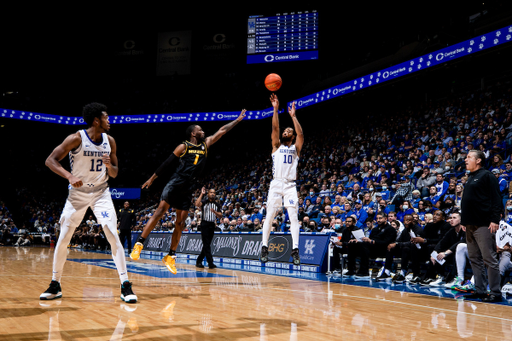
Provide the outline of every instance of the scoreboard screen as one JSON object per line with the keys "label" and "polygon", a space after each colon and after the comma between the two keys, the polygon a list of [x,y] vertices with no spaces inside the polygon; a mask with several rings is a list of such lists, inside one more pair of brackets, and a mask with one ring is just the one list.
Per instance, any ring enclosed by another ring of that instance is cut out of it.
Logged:
{"label": "scoreboard screen", "polygon": [[247,34],[247,64],[267,63],[293,61],[315,60],[318,59],[318,14],[316,10],[311,11],[306,11],[283,13],[277,13],[270,16],[257,15],[248,17]]}

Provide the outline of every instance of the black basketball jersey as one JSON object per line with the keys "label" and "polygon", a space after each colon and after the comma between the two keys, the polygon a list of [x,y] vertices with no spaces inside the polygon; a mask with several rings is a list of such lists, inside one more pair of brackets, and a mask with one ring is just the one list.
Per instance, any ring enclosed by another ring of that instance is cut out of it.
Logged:
{"label": "black basketball jersey", "polygon": [[205,166],[207,154],[207,147],[205,142],[201,142],[198,146],[188,141],[184,141],[186,148],[184,153],[180,157],[180,162],[175,174],[184,179],[190,179],[200,175],[202,172]]}

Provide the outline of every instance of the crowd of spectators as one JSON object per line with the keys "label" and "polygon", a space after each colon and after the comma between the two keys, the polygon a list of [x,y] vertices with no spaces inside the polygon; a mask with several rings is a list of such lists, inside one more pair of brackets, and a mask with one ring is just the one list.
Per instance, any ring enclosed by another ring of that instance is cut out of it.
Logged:
{"label": "crowd of spectators", "polygon": [[[355,215],[357,227],[368,231],[377,226],[377,212],[394,213],[401,223],[406,214],[412,214],[419,225],[424,226],[433,218],[433,212],[439,209],[448,214],[460,205],[466,179],[464,159],[470,149],[482,150],[487,157],[486,166],[499,178],[503,199],[512,198],[509,185],[512,168],[510,153],[512,142],[512,94],[509,83],[497,83],[490,87],[432,102],[427,106],[402,110],[392,117],[380,115],[361,115],[357,120],[344,118],[338,123],[313,132],[305,131],[306,137],[298,169],[297,184],[299,195],[299,219],[303,231],[319,232],[325,229],[336,229],[344,225],[347,217]],[[220,164],[199,183],[193,197],[194,202],[202,186],[215,189],[222,208],[223,218],[217,222],[218,231],[260,231],[266,214],[266,197],[271,178],[270,157],[261,151],[253,155],[250,163],[240,164],[236,159]],[[63,199],[55,199],[48,193],[35,195],[26,188],[17,191],[22,203],[23,218],[20,222],[26,231],[53,234],[58,228],[58,219],[64,203]],[[159,193],[144,193],[143,199],[130,203],[136,214],[136,224],[132,230],[141,230],[154,211],[159,199]],[[282,208],[272,222],[273,231],[287,231],[289,227],[287,211]],[[157,225],[155,230],[173,230],[176,218],[175,210],[170,210]],[[197,230],[201,220],[201,211],[192,207],[186,222],[187,230]],[[512,219],[512,203],[506,213],[508,222]],[[84,244],[93,244],[90,240]]]}

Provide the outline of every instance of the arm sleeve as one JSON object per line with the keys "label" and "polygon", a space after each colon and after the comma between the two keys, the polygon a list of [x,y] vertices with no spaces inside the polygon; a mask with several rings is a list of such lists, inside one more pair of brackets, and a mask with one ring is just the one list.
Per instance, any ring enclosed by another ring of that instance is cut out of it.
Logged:
{"label": "arm sleeve", "polygon": [[161,176],[165,171],[176,164],[178,163],[179,158],[173,153],[172,152],[168,159],[163,162],[155,172],[155,173],[157,176]]}

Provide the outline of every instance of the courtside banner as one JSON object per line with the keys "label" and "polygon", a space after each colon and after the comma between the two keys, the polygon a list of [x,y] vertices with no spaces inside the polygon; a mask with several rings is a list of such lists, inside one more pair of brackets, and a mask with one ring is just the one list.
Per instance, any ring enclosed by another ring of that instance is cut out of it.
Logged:
{"label": "courtside banner", "polygon": [[126,200],[131,199],[140,199],[141,193],[141,188],[111,188],[110,190],[112,199]]}
{"label": "courtside banner", "polygon": [[[258,260],[261,249],[261,233],[223,233],[217,232],[211,242],[212,255],[215,257],[221,257],[245,259]],[[323,265],[331,234],[309,233],[301,233],[299,241],[299,251],[302,264],[319,265]],[[280,262],[291,262],[291,252],[293,247],[291,234],[287,233],[272,233],[269,239],[269,261]],[[145,242],[144,251],[168,252],[170,248],[172,233],[166,232],[151,232]],[[187,254],[200,254],[202,247],[202,241],[200,232],[184,232],[181,237],[177,252]],[[132,235],[132,241],[134,244],[140,233],[135,231]]]}

